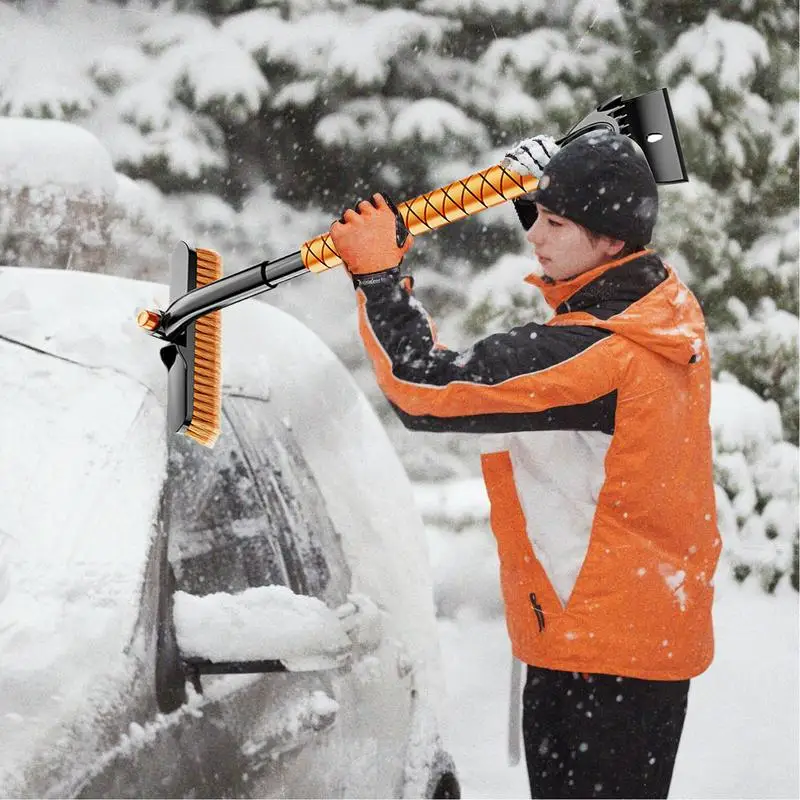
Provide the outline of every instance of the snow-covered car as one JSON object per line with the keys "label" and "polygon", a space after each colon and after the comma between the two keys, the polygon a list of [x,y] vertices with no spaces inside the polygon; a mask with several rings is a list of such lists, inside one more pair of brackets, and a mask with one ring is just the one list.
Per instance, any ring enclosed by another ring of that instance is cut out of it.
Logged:
{"label": "snow-covered car", "polygon": [[248,300],[223,312],[224,427],[213,450],[165,431],[166,374],[159,358],[159,342],[138,330],[133,318],[138,307],[166,304],[166,286],[70,271],[4,268],[0,270],[0,782],[0,796],[221,797],[458,797],[458,776],[437,732],[437,705],[442,689],[427,549],[409,481],[377,417],[347,371],[325,344],[294,318],[266,304]]}

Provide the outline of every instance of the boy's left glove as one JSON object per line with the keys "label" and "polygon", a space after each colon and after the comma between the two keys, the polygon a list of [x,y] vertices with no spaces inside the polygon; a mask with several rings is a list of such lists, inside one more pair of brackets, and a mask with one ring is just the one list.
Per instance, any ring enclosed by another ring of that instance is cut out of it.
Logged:
{"label": "boy's left glove", "polygon": [[[502,166],[513,170],[521,175],[532,175],[537,178],[541,178],[546,167],[551,158],[558,152],[560,148],[552,137],[547,135],[536,135],[522,140],[504,156]],[[532,194],[527,194],[513,200],[513,204],[523,229],[527,231],[535,223],[537,216],[537,208]]]}
{"label": "boy's left glove", "polygon": [[538,135],[520,141],[516,146],[506,153],[502,163],[503,166],[513,170],[522,175],[530,174],[537,178],[541,177],[550,159],[559,151],[560,147],[550,135]]}
{"label": "boy's left glove", "polygon": [[371,201],[360,201],[355,210],[347,209],[340,219],[330,225],[330,235],[334,245],[349,272],[355,276],[366,276],[391,270],[397,267],[413,243],[413,237],[409,232],[394,204],[384,193],[374,194]]}

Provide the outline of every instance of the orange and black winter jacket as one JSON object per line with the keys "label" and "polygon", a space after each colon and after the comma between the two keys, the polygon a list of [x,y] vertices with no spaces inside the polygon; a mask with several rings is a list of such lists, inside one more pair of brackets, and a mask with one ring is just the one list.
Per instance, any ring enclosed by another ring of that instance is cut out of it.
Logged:
{"label": "orange and black winter jacket", "polygon": [[507,624],[515,656],[526,663],[551,669],[604,673],[650,679],[681,680],[700,674],[713,659],[712,580],[721,545],[716,525],[709,422],[711,380],[703,314],[695,298],[669,267],[650,251],[643,251],[598,267],[568,281],[552,282],[531,275],[526,279],[541,290],[556,314],[545,324],[530,323],[483,339],[461,354],[441,346],[425,310],[401,282],[363,286],[357,291],[360,331],[382,390],[408,428],[482,434],[482,468],[491,505],[491,525],[497,540]]}

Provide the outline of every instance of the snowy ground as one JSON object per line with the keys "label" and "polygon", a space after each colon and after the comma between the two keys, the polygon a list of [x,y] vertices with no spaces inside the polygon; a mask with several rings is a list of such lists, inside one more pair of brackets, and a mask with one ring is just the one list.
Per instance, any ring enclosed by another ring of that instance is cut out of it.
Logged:
{"label": "snowy ground", "polygon": [[[798,798],[798,773],[798,596],[784,583],[774,597],[767,596],[753,584],[735,585],[723,565],[719,573],[715,611],[717,655],[711,668],[692,683],[687,720],[672,785],[671,798]],[[462,603],[451,618],[439,619],[439,632],[447,684],[444,737],[458,767],[464,796],[474,798],[519,798],[529,796],[524,761],[510,768],[507,759],[510,652],[503,619],[487,609],[485,600],[491,593],[484,580],[480,601]],[[434,531],[430,541],[437,585],[448,584],[449,601],[455,604],[450,566],[457,557],[458,537],[450,534],[446,545],[440,532]],[[490,549],[472,539],[463,544],[491,556]]]}

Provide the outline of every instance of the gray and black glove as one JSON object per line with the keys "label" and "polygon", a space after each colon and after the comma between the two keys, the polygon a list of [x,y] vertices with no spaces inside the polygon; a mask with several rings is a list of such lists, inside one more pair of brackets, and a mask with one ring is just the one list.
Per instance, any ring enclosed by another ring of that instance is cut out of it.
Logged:
{"label": "gray and black glove", "polygon": [[[550,135],[538,135],[522,140],[505,155],[502,165],[522,175],[532,175],[540,179],[549,161],[561,148]],[[529,194],[513,200],[514,206],[523,228],[527,231],[534,223],[537,215],[535,202]]]}

